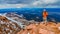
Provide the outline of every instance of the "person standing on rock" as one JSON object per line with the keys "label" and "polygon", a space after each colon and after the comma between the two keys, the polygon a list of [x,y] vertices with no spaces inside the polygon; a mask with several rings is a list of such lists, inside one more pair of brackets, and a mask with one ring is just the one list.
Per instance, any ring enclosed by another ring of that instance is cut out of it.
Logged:
{"label": "person standing on rock", "polygon": [[43,12],[43,20],[45,24],[47,21],[48,12],[44,9]]}

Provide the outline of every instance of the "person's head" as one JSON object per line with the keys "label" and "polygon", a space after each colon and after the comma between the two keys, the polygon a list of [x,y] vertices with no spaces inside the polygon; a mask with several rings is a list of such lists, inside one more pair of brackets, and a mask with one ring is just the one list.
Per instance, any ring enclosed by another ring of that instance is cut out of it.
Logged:
{"label": "person's head", "polygon": [[42,10],[45,12],[46,12],[46,9]]}

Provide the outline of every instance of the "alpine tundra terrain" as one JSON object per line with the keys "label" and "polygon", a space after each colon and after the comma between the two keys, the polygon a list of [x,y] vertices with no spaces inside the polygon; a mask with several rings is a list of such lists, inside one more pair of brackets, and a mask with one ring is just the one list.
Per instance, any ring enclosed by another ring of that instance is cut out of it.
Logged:
{"label": "alpine tundra terrain", "polygon": [[29,20],[23,19],[25,18],[21,15],[20,15],[13,13],[3,13],[5,14],[0,14],[0,34],[60,34],[60,23],[52,22],[42,23],[44,22],[37,22],[33,20],[27,21]]}

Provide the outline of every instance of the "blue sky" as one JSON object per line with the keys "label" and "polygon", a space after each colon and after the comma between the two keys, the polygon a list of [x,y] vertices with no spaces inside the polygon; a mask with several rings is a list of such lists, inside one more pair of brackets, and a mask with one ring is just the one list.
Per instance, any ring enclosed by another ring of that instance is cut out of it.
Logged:
{"label": "blue sky", "polygon": [[60,8],[60,0],[0,0],[0,8],[27,8],[25,7],[33,8],[37,7],[38,8]]}

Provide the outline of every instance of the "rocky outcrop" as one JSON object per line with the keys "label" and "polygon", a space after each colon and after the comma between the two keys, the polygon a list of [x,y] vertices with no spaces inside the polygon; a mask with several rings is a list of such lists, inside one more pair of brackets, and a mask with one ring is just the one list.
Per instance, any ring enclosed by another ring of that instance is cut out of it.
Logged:
{"label": "rocky outcrop", "polygon": [[19,31],[21,30],[20,26],[16,23],[9,20],[5,17],[4,16],[0,16],[0,34],[15,34]]}
{"label": "rocky outcrop", "polygon": [[22,30],[16,34],[60,34],[60,23],[57,24],[52,22],[47,22],[49,23],[45,23],[35,24],[30,24],[29,26],[25,26],[27,27],[23,30]]}

